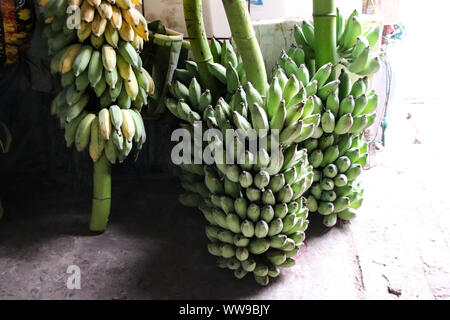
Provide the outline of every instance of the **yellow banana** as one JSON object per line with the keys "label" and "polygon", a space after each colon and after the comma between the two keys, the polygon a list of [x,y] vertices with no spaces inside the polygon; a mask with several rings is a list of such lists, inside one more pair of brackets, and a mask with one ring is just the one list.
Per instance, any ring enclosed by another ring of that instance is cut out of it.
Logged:
{"label": "yellow banana", "polygon": [[103,152],[105,144],[105,141],[99,129],[99,121],[97,117],[92,123],[91,126],[89,150],[89,154],[94,162],[96,162],[101,156]]}
{"label": "yellow banana", "polygon": [[133,118],[129,110],[127,109],[122,109],[122,119],[123,119],[121,128],[125,138],[130,142],[132,141],[135,134],[135,127]]}
{"label": "yellow banana", "polygon": [[129,24],[125,21],[123,21],[122,26],[119,32],[119,33],[121,37],[124,41],[129,42],[133,41],[134,37],[134,31],[130,24]]}
{"label": "yellow banana", "polygon": [[80,7],[82,0],[69,0],[68,3],[69,7],[70,6]]}
{"label": "yellow banana", "polygon": [[112,13],[113,13],[110,21],[116,30],[120,30],[120,29],[122,25],[122,14],[120,8],[119,8],[116,6],[112,6]]}
{"label": "yellow banana", "polygon": [[132,4],[135,5],[142,5],[142,1],[140,0],[131,0]]}
{"label": "yellow banana", "polygon": [[109,111],[107,108],[103,108],[99,113],[98,115],[100,132],[103,137],[105,140],[109,140],[111,132],[111,123]]}
{"label": "yellow banana", "polygon": [[95,36],[100,37],[105,31],[107,23],[107,20],[100,15],[96,13],[93,21],[92,24],[92,32]]}
{"label": "yellow banana", "polygon": [[121,10],[123,19],[127,22],[132,26],[137,27],[139,23],[139,18],[133,10],[137,11],[136,9],[132,8],[128,10],[124,9]]}
{"label": "yellow banana", "polygon": [[103,65],[106,71],[112,72],[116,67],[117,57],[116,53],[113,47],[105,44],[102,48],[102,59]]}
{"label": "yellow banana", "polygon": [[131,73],[133,72],[132,67],[132,66],[123,59],[121,55],[117,55],[117,65],[121,78],[127,81],[131,78]]}
{"label": "yellow banana", "polygon": [[135,38],[133,40],[132,45],[135,49],[137,51],[142,51],[144,46],[144,39],[141,37],[136,33],[135,34]]}
{"label": "yellow banana", "polygon": [[69,0],[68,4],[70,5],[68,6],[75,6],[79,7],[81,4],[83,0]]}
{"label": "yellow banana", "polygon": [[102,2],[97,9],[98,12],[104,19],[109,20],[112,18],[113,13],[111,4],[110,4],[106,2]]}
{"label": "yellow banana", "polygon": [[77,35],[80,42],[82,42],[86,40],[91,34],[91,23],[87,23],[83,21],[82,21],[80,25],[80,27],[77,31]]}
{"label": "yellow banana", "polygon": [[60,63],[60,71],[63,75],[64,74],[72,70],[72,65],[74,60],[77,56],[82,46],[81,44],[74,44],[70,46],[70,47],[62,57]]}
{"label": "yellow banana", "polygon": [[119,8],[124,9],[129,9],[132,7],[132,3],[131,0],[116,0],[116,4]]}
{"label": "yellow banana", "polygon": [[102,1],[100,0],[85,0],[86,3],[86,1],[89,2],[90,5],[96,8],[100,5]]}
{"label": "yellow banana", "polygon": [[90,5],[88,1],[84,1],[81,6],[80,8],[81,12],[81,18],[84,22],[89,23],[91,23],[94,19],[95,14],[95,10],[93,6]]}
{"label": "yellow banana", "polygon": [[113,5],[115,4],[116,0],[107,0],[107,2]]}
{"label": "yellow banana", "polygon": [[146,41],[150,40],[149,39],[149,33],[148,29],[147,24],[140,21],[137,27],[134,28],[135,33],[137,34]]}
{"label": "yellow banana", "polygon": [[141,69],[144,74],[148,79],[150,85],[149,86],[149,90],[148,94],[150,95],[154,95],[155,85],[154,81],[148,71],[144,68],[143,68]]}
{"label": "yellow banana", "polygon": [[130,78],[128,79],[129,80],[124,82],[126,91],[132,100],[133,101],[135,100],[139,92],[139,88],[136,77],[133,71],[131,71]]}

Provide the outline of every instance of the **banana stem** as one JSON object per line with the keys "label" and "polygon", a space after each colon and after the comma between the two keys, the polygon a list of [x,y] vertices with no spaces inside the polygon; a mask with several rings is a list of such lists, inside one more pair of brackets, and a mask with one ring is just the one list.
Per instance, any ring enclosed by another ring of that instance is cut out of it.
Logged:
{"label": "banana stem", "polygon": [[104,154],[94,163],[93,174],[93,190],[92,209],[90,225],[90,230],[94,232],[105,232],[110,212],[111,202],[111,165]]}
{"label": "banana stem", "polygon": [[334,64],[337,62],[336,41],[336,9],[334,0],[313,0],[313,11],[315,35],[316,68],[317,69],[330,62]]}
{"label": "banana stem", "polygon": [[218,85],[217,81],[209,72],[207,63],[213,62],[213,56],[212,56],[204,25],[202,10],[202,0],[183,0],[185,20],[188,33],[190,40],[190,46],[194,56],[194,60],[198,65],[200,76],[201,77],[200,82],[205,89],[209,89],[216,98],[219,93]]}
{"label": "banana stem", "polygon": [[262,53],[257,40],[255,34],[248,11],[247,6],[244,0],[222,0],[232,33],[233,39],[242,58],[245,71],[248,79],[259,92],[264,96],[266,95],[267,85],[267,76]]}

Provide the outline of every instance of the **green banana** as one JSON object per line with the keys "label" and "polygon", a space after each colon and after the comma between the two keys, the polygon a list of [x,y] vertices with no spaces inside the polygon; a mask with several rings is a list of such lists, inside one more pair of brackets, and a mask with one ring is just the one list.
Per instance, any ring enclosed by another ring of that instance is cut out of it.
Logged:
{"label": "green banana", "polygon": [[88,45],[84,45],[86,46],[83,46],[74,60],[72,64],[72,69],[75,76],[75,77],[79,77],[79,75],[83,73],[89,65],[89,64],[93,50],[92,46]]}
{"label": "green banana", "polygon": [[89,113],[82,119],[78,126],[75,137],[75,143],[77,151],[81,152],[82,151],[88,146],[90,139],[91,125],[92,123],[96,118],[95,114]]}

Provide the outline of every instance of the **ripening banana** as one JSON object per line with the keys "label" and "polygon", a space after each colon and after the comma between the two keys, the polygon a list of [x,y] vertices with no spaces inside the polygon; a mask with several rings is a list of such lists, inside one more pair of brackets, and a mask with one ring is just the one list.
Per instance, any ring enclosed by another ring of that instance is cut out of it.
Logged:
{"label": "ripening banana", "polygon": [[120,36],[124,41],[131,42],[134,40],[135,33],[133,28],[128,22],[124,21],[123,21],[122,25],[119,31]]}
{"label": "ripening banana", "polygon": [[59,68],[61,73],[64,74],[72,70],[72,66],[73,62],[82,48],[82,44],[72,44],[67,50],[61,58],[60,64]]}
{"label": "ripening banana", "polygon": [[93,34],[97,37],[99,37],[103,35],[106,29],[107,24],[108,20],[104,18],[100,15],[99,14],[95,14],[94,20],[92,22],[92,34]]}
{"label": "ripening banana", "polygon": [[99,49],[103,46],[104,42],[104,35],[102,35],[98,37],[91,32],[90,41],[92,45],[95,49]]}
{"label": "ripening banana", "polygon": [[106,42],[114,48],[116,48],[118,47],[118,43],[120,39],[120,37],[119,33],[113,26],[110,21],[107,24],[104,35],[105,37]]}
{"label": "ripening banana", "polygon": [[124,83],[126,91],[130,97],[133,102],[136,98],[139,92],[139,86],[135,75],[133,71],[132,71],[130,75],[130,78]]}
{"label": "ripening banana", "polygon": [[112,17],[113,14],[112,5],[104,1],[97,7],[97,11],[100,16],[105,19],[109,21]]}
{"label": "ripening banana", "polygon": [[83,2],[80,8],[81,14],[81,19],[86,23],[92,23],[93,19],[94,21],[95,12],[95,8],[87,1],[83,1]]}
{"label": "ripening banana", "polygon": [[129,109],[122,109],[122,119],[123,119],[121,128],[124,136],[128,142],[132,141],[135,134],[135,127],[133,117]]}
{"label": "ripening banana", "polygon": [[90,139],[89,148],[89,154],[92,160],[95,162],[100,158],[103,152],[105,145],[105,141],[103,137],[100,133],[99,126],[99,122],[97,117],[96,119],[94,119],[91,125]]}
{"label": "ripening banana", "polygon": [[106,141],[110,139],[111,131],[111,120],[108,108],[104,108],[99,112],[98,117],[100,133]]}
{"label": "ripening banana", "polygon": [[122,16],[121,9],[116,6],[112,6],[112,16],[110,21],[113,27],[118,31],[121,29],[122,23],[123,21]]}
{"label": "ripening banana", "polygon": [[132,5],[132,4],[131,0],[116,0],[116,6],[120,7],[119,8],[128,10],[131,9]]}
{"label": "ripening banana", "polygon": [[116,63],[117,61],[116,56],[116,52],[112,46],[108,45],[103,45],[102,50],[102,60],[104,68],[106,72],[112,72],[116,67]]}
{"label": "ripening banana", "polygon": [[137,14],[136,15],[137,10],[133,8],[132,8],[128,10],[124,9],[121,10],[123,19],[131,26],[133,27],[137,27],[139,24],[139,18]]}
{"label": "ripening banana", "polygon": [[102,1],[100,0],[84,0],[88,2],[89,2],[90,5],[96,8],[100,6],[98,5],[100,5]]}

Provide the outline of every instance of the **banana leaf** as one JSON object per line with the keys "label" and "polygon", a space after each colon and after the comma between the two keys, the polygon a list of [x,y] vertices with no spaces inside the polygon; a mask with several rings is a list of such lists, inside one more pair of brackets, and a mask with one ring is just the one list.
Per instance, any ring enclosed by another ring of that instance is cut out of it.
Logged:
{"label": "banana leaf", "polygon": [[163,97],[167,96],[168,86],[172,81],[175,72],[180,62],[184,63],[187,58],[187,50],[183,48],[183,42],[182,37],[171,37],[174,35],[165,28],[161,21],[157,20],[148,24],[149,31],[153,33],[150,41],[145,44],[142,56],[143,58],[143,65],[147,70],[151,70],[152,77],[155,84],[155,90],[154,95],[150,96],[148,103],[147,116],[153,118],[157,117],[164,112],[165,109]]}

